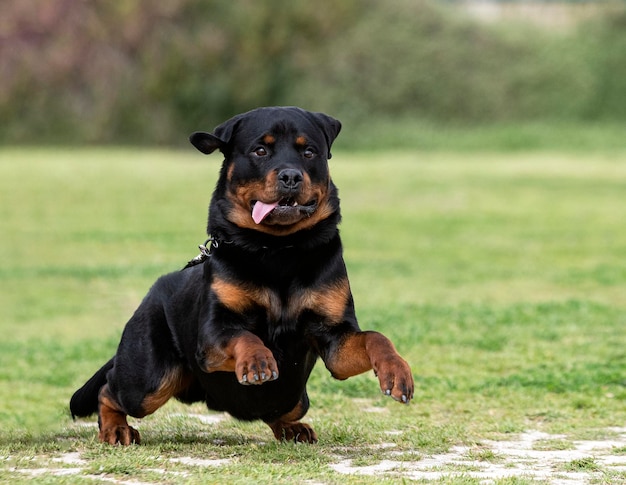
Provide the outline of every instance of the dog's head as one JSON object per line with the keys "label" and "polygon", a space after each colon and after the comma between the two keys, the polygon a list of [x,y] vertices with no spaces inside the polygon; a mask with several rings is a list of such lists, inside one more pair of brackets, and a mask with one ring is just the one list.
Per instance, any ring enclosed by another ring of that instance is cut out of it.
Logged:
{"label": "dog's head", "polygon": [[330,177],[327,160],[331,157],[330,148],[341,128],[340,122],[322,113],[314,113],[293,107],[273,107],[258,109],[236,116],[220,125],[211,133],[197,132],[191,135],[190,141],[201,152],[209,154],[218,149],[226,156],[211,206],[211,212],[219,212],[222,217],[239,228],[256,230],[274,236],[285,236],[314,226],[338,211],[338,200],[335,188]]}

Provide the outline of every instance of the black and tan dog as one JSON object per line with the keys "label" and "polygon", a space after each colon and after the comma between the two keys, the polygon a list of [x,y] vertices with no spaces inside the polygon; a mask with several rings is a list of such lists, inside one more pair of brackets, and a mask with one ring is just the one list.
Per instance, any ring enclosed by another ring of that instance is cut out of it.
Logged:
{"label": "black and tan dog", "polygon": [[277,439],[314,443],[318,437],[310,426],[299,421],[310,407],[305,384],[319,356],[334,378],[343,379],[374,369],[384,393],[405,404],[413,397],[413,380],[409,366],[397,353],[392,343],[380,333],[358,329],[337,226],[341,218],[337,190],[329,175],[330,146],[342,127],[338,121],[326,115],[292,107],[262,108],[234,117],[217,127],[212,134],[199,132],[190,137],[192,144],[206,155],[218,149],[226,156],[209,208],[210,254],[191,262],[184,270],[163,276],[153,286],[124,329],[117,353],[72,397],[70,406],[73,416],[87,416],[98,411],[101,442],[126,445],[140,442],[139,432],[127,424],[127,415],[140,418],[152,413],[173,397],[186,403],[205,401],[210,409],[225,411],[242,420],[262,420],[269,425]]}

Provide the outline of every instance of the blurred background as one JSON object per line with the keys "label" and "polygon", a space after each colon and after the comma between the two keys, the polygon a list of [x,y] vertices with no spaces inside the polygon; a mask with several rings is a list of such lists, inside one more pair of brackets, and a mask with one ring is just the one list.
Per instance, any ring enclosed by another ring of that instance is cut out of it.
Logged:
{"label": "blurred background", "polygon": [[339,141],[347,147],[387,144],[419,144],[418,132],[436,131],[441,127],[466,127],[547,123],[570,125],[626,122],[626,2],[570,0],[550,1],[446,0],[294,0],[290,1],[132,0],[3,0],[0,9],[0,144],[127,144],[175,146],[187,143],[187,134],[198,129],[208,130],[234,114],[262,105],[295,105],[328,113],[344,121],[348,135]]}

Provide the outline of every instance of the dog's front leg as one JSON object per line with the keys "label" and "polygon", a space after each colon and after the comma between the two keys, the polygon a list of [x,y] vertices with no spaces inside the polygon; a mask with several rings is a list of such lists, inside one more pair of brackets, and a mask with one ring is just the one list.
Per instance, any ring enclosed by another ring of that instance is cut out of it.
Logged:
{"label": "dog's front leg", "polygon": [[278,369],[276,361],[270,349],[266,347],[260,338],[249,331],[240,330],[235,333],[231,333],[228,337],[224,336],[214,343],[200,343],[197,352],[197,360],[201,368],[207,373],[219,371],[235,372],[238,381],[244,385],[250,385],[261,384],[278,378]]}
{"label": "dog's front leg", "polygon": [[354,331],[339,336],[337,340],[323,357],[327,368],[335,378],[343,380],[373,369],[378,378],[382,392],[400,402],[407,403],[413,398],[414,388],[413,377],[409,365],[397,352],[391,341],[382,334],[372,331]]}

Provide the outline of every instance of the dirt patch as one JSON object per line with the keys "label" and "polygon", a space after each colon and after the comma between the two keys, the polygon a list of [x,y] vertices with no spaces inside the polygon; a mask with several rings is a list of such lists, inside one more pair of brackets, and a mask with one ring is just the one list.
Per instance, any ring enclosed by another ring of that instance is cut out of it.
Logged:
{"label": "dirt patch", "polygon": [[[374,465],[366,466],[353,466],[349,459],[329,466],[339,473],[352,474],[394,476],[414,480],[434,480],[459,476],[467,476],[479,479],[484,483],[489,483],[497,479],[516,477],[544,480],[557,485],[569,485],[587,483],[604,475],[626,473],[626,428],[616,428],[609,430],[616,434],[615,439],[604,441],[581,441],[565,442],[564,436],[548,434],[536,431],[528,431],[509,441],[485,441],[476,447],[454,446],[447,453],[406,460],[402,453],[397,453],[398,458],[393,459],[393,451],[389,452],[390,458]],[[568,449],[552,450],[550,446],[562,446],[569,442]]]}
{"label": "dirt patch", "polygon": [[[446,453],[430,455],[398,450],[394,443],[384,443],[376,447],[384,450],[385,459],[371,465],[359,466],[351,460],[338,458],[336,462],[329,465],[335,472],[343,474],[376,476],[409,480],[439,480],[443,478],[468,477],[479,479],[481,483],[488,484],[500,479],[516,477],[543,480],[555,485],[568,485],[588,483],[596,479],[613,477],[617,481],[626,479],[626,428],[612,428],[607,431],[613,436],[608,440],[570,441],[563,435],[552,435],[537,431],[528,431],[506,441],[485,441],[475,446],[454,446]],[[77,452],[65,454],[52,460],[58,467],[52,466],[37,468],[12,468],[7,471],[27,475],[31,477],[80,475],[84,478],[91,478],[121,484],[142,485],[142,481],[122,480],[100,475],[84,475],[89,463]],[[188,457],[176,457],[165,461],[196,467],[219,467],[231,463],[232,459],[199,459]],[[175,474],[182,480],[187,473],[154,469],[149,471],[170,475]]]}

